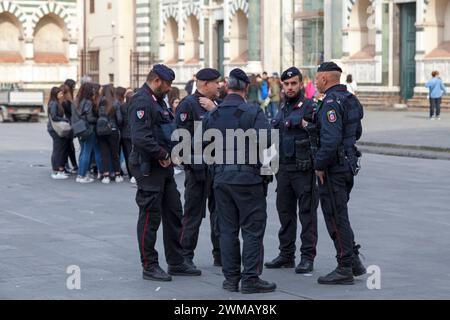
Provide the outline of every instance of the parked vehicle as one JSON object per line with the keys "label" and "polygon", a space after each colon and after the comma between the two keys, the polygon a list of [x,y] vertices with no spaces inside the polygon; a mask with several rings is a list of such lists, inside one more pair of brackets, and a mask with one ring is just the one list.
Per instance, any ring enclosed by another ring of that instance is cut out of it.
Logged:
{"label": "parked vehicle", "polygon": [[16,88],[12,88],[8,90],[0,90],[0,122],[7,121],[15,121],[19,120],[34,121],[38,121],[40,114],[45,112],[44,107],[44,91],[27,91],[19,90]]}

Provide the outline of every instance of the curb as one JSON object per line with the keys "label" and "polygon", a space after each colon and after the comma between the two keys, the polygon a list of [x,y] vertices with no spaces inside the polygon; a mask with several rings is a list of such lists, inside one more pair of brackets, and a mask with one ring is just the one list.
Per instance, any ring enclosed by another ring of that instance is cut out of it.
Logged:
{"label": "curb", "polygon": [[445,148],[418,146],[399,145],[386,143],[366,142],[365,141],[357,143],[361,151],[366,153],[384,155],[404,157],[424,159],[435,160],[443,160],[450,161],[450,149]]}

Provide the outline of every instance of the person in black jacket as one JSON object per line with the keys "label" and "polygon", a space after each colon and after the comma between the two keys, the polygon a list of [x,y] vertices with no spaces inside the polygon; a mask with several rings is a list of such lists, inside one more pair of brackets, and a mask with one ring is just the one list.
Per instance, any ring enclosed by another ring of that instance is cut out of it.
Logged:
{"label": "person in black jacket", "polygon": [[101,135],[97,131],[98,139],[102,155],[103,165],[104,170],[102,183],[106,184],[110,183],[110,167],[114,170],[116,184],[124,181],[121,175],[120,158],[120,131],[119,129],[122,124],[122,115],[120,107],[114,102],[114,87],[110,85],[103,86],[101,101],[99,105],[99,116],[107,118],[109,127],[111,128],[111,133],[107,135]]}
{"label": "person in black jacket", "polygon": [[173,276],[201,276],[201,271],[193,268],[185,263],[180,238],[182,226],[182,204],[175,179],[171,158],[172,145],[171,136],[176,127],[173,116],[163,99],[171,89],[171,85],[175,77],[174,71],[163,65],[155,65],[149,74],[146,82],[133,97],[130,105],[129,116],[133,149],[130,159],[130,168],[136,178],[138,188],[136,196],[136,202],[139,208],[139,217],[137,229],[140,253],[143,270],[143,278],[147,280],[160,281],[169,281],[173,279],[160,266],[158,260],[158,253],[155,248],[158,229],[162,221],[166,260],[168,264],[168,273]]}
{"label": "person in black jacket", "polygon": [[133,94],[132,90],[119,87],[116,90],[116,97],[118,101],[122,117],[121,134],[121,146],[122,150],[125,160],[127,170],[131,184],[136,182],[134,178],[131,173],[129,165],[129,158],[132,148],[129,120],[128,112],[130,100]]}
{"label": "person in black jacket", "polygon": [[90,183],[94,180],[87,176],[90,167],[92,151],[94,153],[97,165],[99,166],[100,172],[102,172],[102,163],[100,149],[97,142],[97,138],[95,132],[95,127],[97,123],[98,116],[96,104],[94,103],[95,93],[96,92],[94,84],[87,82],[82,85],[77,96],[76,106],[76,110],[82,119],[84,119],[88,124],[92,133],[85,139],[80,140],[81,150],[79,162],[79,168],[77,182],[82,183]]}
{"label": "person in black jacket", "polygon": [[58,136],[58,135],[53,128],[52,122],[70,122],[65,116],[64,109],[62,106],[62,102],[64,101],[64,94],[58,87],[53,87],[51,90],[50,97],[48,105],[48,111],[49,119],[47,129],[49,133],[53,140],[53,150],[51,159],[52,167],[53,171],[52,178],[56,180],[63,180],[69,178],[65,174],[64,169],[67,157],[69,144],[69,139]]}
{"label": "person in black jacket", "polygon": [[[66,84],[63,84],[60,88],[63,92],[64,96],[64,100],[62,104],[66,118],[71,122],[70,120],[72,116],[72,112],[74,101],[73,93],[73,89]],[[76,156],[75,147],[73,141],[73,134],[69,138],[68,158],[65,165],[67,173],[78,173],[78,166]],[[70,169],[68,165],[69,159],[72,165],[72,169]]]}

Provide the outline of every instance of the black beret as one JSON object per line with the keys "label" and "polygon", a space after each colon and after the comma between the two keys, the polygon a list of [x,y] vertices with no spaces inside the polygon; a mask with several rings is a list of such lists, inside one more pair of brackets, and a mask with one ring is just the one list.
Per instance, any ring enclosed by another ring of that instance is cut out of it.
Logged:
{"label": "black beret", "polygon": [[246,73],[242,70],[238,68],[236,68],[230,72],[230,77],[233,78],[240,80],[248,84],[250,84],[250,80]]}
{"label": "black beret", "polygon": [[302,75],[299,69],[295,67],[291,67],[282,73],[281,78],[282,81],[285,81],[292,78],[296,76],[300,76],[298,77],[302,78]]}
{"label": "black beret", "polygon": [[175,75],[174,71],[166,66],[161,64],[156,64],[158,65],[154,65],[153,70],[161,79],[161,80],[168,81],[170,82],[175,80]]}
{"label": "black beret", "polygon": [[196,74],[196,78],[199,80],[204,81],[211,81],[219,79],[221,76],[220,72],[218,70],[210,68],[206,68],[201,70]]}
{"label": "black beret", "polygon": [[321,64],[317,72],[324,72],[337,71],[341,73],[343,72],[342,70],[336,63],[332,62],[325,62]]}

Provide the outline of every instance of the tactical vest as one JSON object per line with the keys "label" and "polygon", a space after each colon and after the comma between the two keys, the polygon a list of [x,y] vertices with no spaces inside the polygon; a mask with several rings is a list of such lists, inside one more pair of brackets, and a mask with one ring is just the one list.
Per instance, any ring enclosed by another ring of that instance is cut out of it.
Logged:
{"label": "tactical vest", "polygon": [[358,133],[358,129],[361,125],[361,121],[364,115],[363,107],[357,98],[351,93],[347,91],[343,92],[337,92],[335,91],[329,96],[334,98],[336,102],[340,105],[343,111],[343,124],[342,143],[338,150],[338,158],[341,164],[346,160],[354,174],[357,174],[358,159],[361,155],[356,147],[356,143],[359,138],[361,133]]}
{"label": "tactical vest", "polygon": [[312,165],[310,157],[310,149],[308,133],[302,128],[302,120],[305,115],[306,108],[310,107],[311,102],[302,99],[302,101],[297,102],[289,114],[286,114],[285,106],[279,113],[276,119],[272,120],[272,126],[276,129],[280,130],[280,169],[284,168],[289,171],[306,171],[311,169]]}

